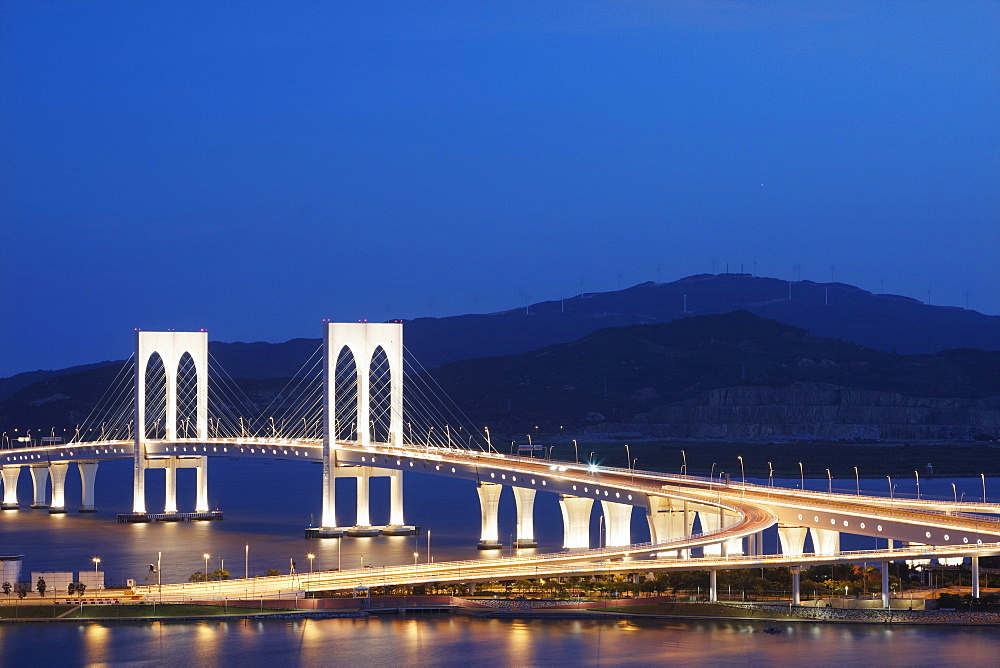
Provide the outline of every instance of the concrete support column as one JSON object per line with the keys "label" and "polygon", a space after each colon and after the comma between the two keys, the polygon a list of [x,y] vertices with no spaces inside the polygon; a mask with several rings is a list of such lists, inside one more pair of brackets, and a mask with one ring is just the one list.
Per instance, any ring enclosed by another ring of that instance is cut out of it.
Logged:
{"label": "concrete support column", "polygon": [[80,475],[82,492],[81,507],[78,511],[85,513],[97,511],[95,503],[95,485],[96,473],[99,461],[77,461],[77,467]]}
{"label": "concrete support column", "polygon": [[536,492],[534,488],[512,487],[515,498],[517,510],[517,530],[515,547],[522,548],[529,548],[538,546],[534,538],[533,521],[533,506]]}
{"label": "concrete support column", "polygon": [[34,501],[30,508],[48,508],[46,489],[46,485],[48,481],[48,464],[43,465],[30,465],[30,472],[33,483]]}
{"label": "concrete support column", "polygon": [[49,512],[54,514],[59,513],[65,513],[65,480],[69,467],[69,462],[54,462],[50,464],[50,472],[52,484],[52,497]]}
{"label": "concrete support column", "polygon": [[[715,532],[721,528],[721,519],[717,509],[709,507],[704,507],[697,512],[700,519],[703,534]],[[717,543],[703,546],[703,556],[721,556],[723,553],[723,547],[721,543]]]}
{"label": "concrete support column", "polygon": [[[690,512],[686,500],[682,505],[671,499],[663,497],[647,496],[647,520],[650,528],[651,542],[658,543],[682,539],[691,535],[694,514]],[[686,550],[658,553],[657,556],[676,556],[680,558],[689,558],[690,550]]]}
{"label": "concrete support column", "polygon": [[498,511],[499,501],[504,485],[494,483],[480,482],[477,486],[481,509],[481,538],[478,544],[478,549],[498,549],[503,546],[499,540],[498,521]]}
{"label": "concrete support column", "polygon": [[168,457],[164,463],[165,487],[164,513],[178,513],[176,497],[176,481],[177,457]]}
{"label": "concrete support column", "polygon": [[[743,553],[743,538],[736,538],[723,541],[719,543],[704,546],[703,551],[704,556],[722,556],[739,555]],[[699,511],[699,516],[701,520],[703,533],[718,531],[726,526],[726,516],[720,513],[715,508],[707,508]]]}
{"label": "concrete support column", "polygon": [[812,536],[814,547],[814,554],[821,556],[831,556],[839,554],[840,550],[840,532],[833,530],[825,529],[811,528],[810,531]]}
{"label": "concrete support column", "polygon": [[357,467],[357,489],[356,519],[355,526],[360,527],[371,527],[369,498],[371,467]]}
{"label": "concrete support column", "polygon": [[563,547],[569,549],[586,549],[590,548],[589,537],[590,520],[593,503],[593,499],[561,494],[559,501],[563,519],[564,537]]}
{"label": "concrete support column", "polygon": [[801,567],[797,566],[793,566],[790,568],[792,579],[792,605],[800,605],[801,601],[800,594],[800,583]]}
{"label": "concrete support column", "polygon": [[805,527],[778,524],[778,533],[781,546],[782,554],[786,556],[803,556],[805,539],[807,532]]}
{"label": "concrete support column", "polygon": [[[336,449],[330,447],[334,442],[334,434],[328,430],[324,435],[324,454],[322,487],[323,495],[323,502],[320,525],[323,528],[333,528],[337,526],[336,515],[336,484],[337,458]],[[328,422],[332,425],[333,419],[324,416],[324,425]]]}
{"label": "concrete support column", "polygon": [[390,519],[389,524],[393,526],[401,526],[405,525],[404,516],[403,491],[403,472],[400,470],[392,470],[389,476],[390,480]]}
{"label": "concrete support column", "polygon": [[17,485],[20,472],[22,467],[18,465],[12,466],[3,466],[0,475],[2,477],[4,488],[3,504],[0,508],[5,509],[15,509],[19,508],[17,494]]}
{"label": "concrete support column", "polygon": [[362,351],[363,357],[355,359],[357,375],[357,425],[356,438],[359,445],[366,447],[370,445],[371,439],[370,394],[370,379],[371,351],[366,348]]}
{"label": "concrete support column", "polygon": [[889,562],[882,562],[881,566],[882,594],[882,607],[885,609],[889,609],[890,605],[889,570]]}
{"label": "concrete support column", "polygon": [[626,546],[631,544],[631,523],[632,505],[601,500],[606,534],[605,546],[610,547]]}
{"label": "concrete support column", "polygon": [[210,508],[208,498],[208,456],[202,456],[196,468],[196,479],[197,495],[195,512],[202,513],[209,512]]}
{"label": "concrete support column", "polygon": [[714,569],[709,571],[710,575],[709,592],[709,602],[718,602],[718,590],[717,577],[718,571]]}
{"label": "concrete support column", "polygon": [[971,567],[972,597],[974,600],[980,598],[980,577],[979,556],[975,555],[971,557]]}

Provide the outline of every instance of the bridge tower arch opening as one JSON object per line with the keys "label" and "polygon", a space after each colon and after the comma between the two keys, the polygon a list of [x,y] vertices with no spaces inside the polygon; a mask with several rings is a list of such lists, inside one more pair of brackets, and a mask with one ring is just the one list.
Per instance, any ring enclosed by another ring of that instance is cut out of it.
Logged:
{"label": "bridge tower arch opening", "polygon": [[[338,467],[337,452],[339,441],[352,440],[363,447],[376,443],[394,445],[403,444],[403,350],[402,327],[401,323],[325,323],[323,339],[324,355],[323,503],[322,528],[336,528],[335,487]],[[402,521],[401,478],[393,483],[394,496],[392,525]],[[358,485],[367,484],[367,479],[360,475]],[[348,358],[353,365],[353,375],[349,370]],[[342,375],[344,379],[343,385],[339,382]]]}
{"label": "bridge tower arch opening", "polygon": [[198,416],[198,371],[192,355],[186,351],[181,357],[177,365],[176,384],[176,392],[177,410],[175,428],[178,438],[198,438],[197,420]]}
{"label": "bridge tower arch opening", "polygon": [[[144,444],[149,440],[186,438],[207,439],[208,409],[208,332],[160,332],[139,330],[136,337],[136,372],[134,378],[134,413],[133,512],[146,514],[146,507],[144,483],[146,470],[150,468],[165,468],[169,477],[177,466],[170,466],[168,462],[150,463]],[[194,463],[198,473],[196,512],[208,511],[207,490],[207,457],[201,457]]]}
{"label": "bridge tower arch opening", "polygon": [[375,349],[372,355],[369,367],[370,438],[371,442],[378,443],[390,443],[392,412],[391,399],[392,375],[388,357],[383,347],[379,345]]}
{"label": "bridge tower arch opening", "polygon": [[165,438],[167,430],[167,410],[168,382],[165,367],[161,356],[154,351],[147,361],[144,372],[145,385],[144,390],[145,407],[144,414],[144,427],[143,432],[147,440],[157,440]]}

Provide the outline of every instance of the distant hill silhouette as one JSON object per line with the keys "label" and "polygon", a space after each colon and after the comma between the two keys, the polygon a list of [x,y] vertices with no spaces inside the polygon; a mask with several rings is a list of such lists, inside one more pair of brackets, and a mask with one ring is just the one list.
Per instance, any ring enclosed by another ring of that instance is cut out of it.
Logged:
{"label": "distant hill silhouette", "polygon": [[[997,438],[1000,434],[1000,351],[958,349],[910,356],[880,351],[842,340],[818,337],[803,329],[759,317],[745,310],[730,313],[691,317],[669,323],[603,328],[577,340],[525,353],[451,362],[428,372],[475,425],[489,424],[495,433],[515,437],[536,424],[549,434],[565,428],[688,438],[763,438],[779,436],[861,439]],[[70,428],[87,414],[120,367],[110,366],[45,379],[0,402],[0,427]],[[246,379],[238,383],[262,407],[282,389],[286,379]]]}
{"label": "distant hill silhouette", "polygon": [[[824,391],[862,390],[858,398],[833,397],[832,401],[855,401],[862,413],[873,405],[901,406],[913,403],[906,398],[920,398],[924,407],[942,406],[937,418],[943,425],[968,418],[947,413],[947,409],[960,412],[975,406],[988,410],[1000,409],[1000,352],[963,349],[920,355],[902,355],[874,350],[854,343],[818,337],[804,330],[739,311],[733,313],[695,317],[671,323],[602,329],[572,343],[561,344],[518,355],[461,361],[443,365],[430,373],[464,411],[485,424],[529,424],[544,421],[549,432],[561,425],[576,427],[591,422],[645,423],[659,407],[684,402],[715,401],[721,405],[730,399],[705,399],[707,393],[725,388],[797,388],[797,396],[737,397],[735,402],[812,405]],[[764,411],[749,417],[751,423],[771,421]],[[969,436],[997,428],[973,428]],[[675,413],[670,421],[684,421],[688,417]],[[744,419],[733,409],[734,421]]]}
{"label": "distant hill silhouette", "polygon": [[[408,352],[427,369],[458,360],[521,353],[556,344],[572,342],[598,329],[631,325],[664,323],[695,316],[745,310],[762,317],[805,329],[817,336],[841,339],[881,351],[905,354],[930,353],[959,348],[1000,349],[1000,318],[965,309],[928,305],[907,297],[872,293],[843,283],[790,282],[742,274],[701,274],[662,284],[645,283],[618,291],[584,294],[558,301],[541,302],[523,308],[487,314],[472,314],[438,318],[418,318],[406,322],[404,339]],[[292,376],[320,344],[319,339],[296,339],[281,343],[210,343],[211,353],[229,375],[235,378],[276,378]],[[59,371],[32,372],[0,380],[0,400],[7,397],[30,382],[65,373],[70,369]]]}

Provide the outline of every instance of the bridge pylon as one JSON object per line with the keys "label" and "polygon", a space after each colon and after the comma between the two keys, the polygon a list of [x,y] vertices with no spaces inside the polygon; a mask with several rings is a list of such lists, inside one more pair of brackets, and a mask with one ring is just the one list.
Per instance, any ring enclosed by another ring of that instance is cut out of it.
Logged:
{"label": "bridge pylon", "polygon": [[[208,332],[159,332],[138,330],[136,338],[136,369],[134,383],[134,416],[133,513],[146,514],[145,471],[150,468],[164,468],[168,479],[167,489],[172,491],[177,461],[150,463],[145,445],[148,440],[187,438],[204,439],[208,437]],[[193,461],[185,461],[185,466],[198,468],[198,490],[195,512],[207,512],[207,457],[202,456]],[[166,499],[168,513],[171,501]]]}
{"label": "bridge pylon", "polygon": [[[352,436],[359,445],[366,446],[372,444],[373,419],[371,402],[373,381],[373,365],[387,364],[389,380],[389,406],[376,406],[376,411],[388,411],[388,445],[403,445],[403,332],[401,323],[325,323],[323,335],[324,359],[323,482],[323,504],[321,528],[330,530],[336,528],[335,486],[337,477],[337,440],[343,431],[338,423],[338,410],[346,407],[351,402],[355,402]],[[352,357],[355,366],[356,396],[338,396],[337,367],[342,355]],[[393,480],[394,503],[391,523],[402,525],[402,477]]]}

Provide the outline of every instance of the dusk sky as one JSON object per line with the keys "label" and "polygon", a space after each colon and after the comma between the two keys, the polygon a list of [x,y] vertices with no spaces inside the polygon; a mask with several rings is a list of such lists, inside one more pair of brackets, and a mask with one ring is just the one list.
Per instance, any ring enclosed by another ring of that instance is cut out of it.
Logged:
{"label": "dusk sky", "polygon": [[542,300],[713,271],[749,269],[774,277],[835,280],[946,304],[1000,314],[1000,2],[289,2],[60,2],[5,0],[0,15],[0,376],[129,356],[135,329],[208,329],[213,340],[245,341],[319,337],[321,318],[353,321],[493,311]]}

